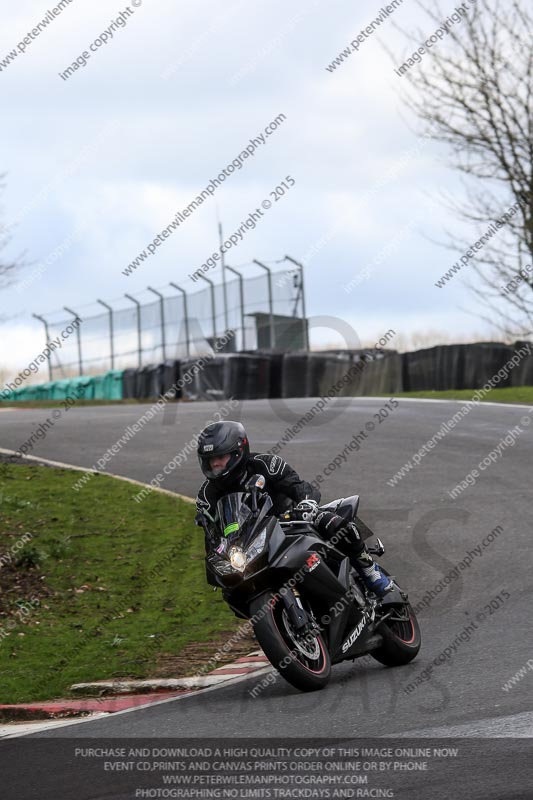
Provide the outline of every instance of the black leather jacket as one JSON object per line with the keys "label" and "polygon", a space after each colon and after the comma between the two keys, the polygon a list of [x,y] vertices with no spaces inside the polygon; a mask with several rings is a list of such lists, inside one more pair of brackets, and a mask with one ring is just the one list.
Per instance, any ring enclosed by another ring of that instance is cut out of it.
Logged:
{"label": "black leather jacket", "polygon": [[203,483],[199,490],[196,501],[197,510],[207,512],[214,518],[216,510],[216,505],[220,497],[230,492],[243,490],[244,484],[253,474],[259,474],[265,477],[266,484],[265,489],[270,494],[273,504],[272,513],[278,516],[306,498],[316,500],[319,504],[321,497],[320,491],[307,482],[301,479],[297,472],[285,461],[279,455],[251,453],[246,466],[246,473],[240,482],[230,489],[219,491],[208,479]]}

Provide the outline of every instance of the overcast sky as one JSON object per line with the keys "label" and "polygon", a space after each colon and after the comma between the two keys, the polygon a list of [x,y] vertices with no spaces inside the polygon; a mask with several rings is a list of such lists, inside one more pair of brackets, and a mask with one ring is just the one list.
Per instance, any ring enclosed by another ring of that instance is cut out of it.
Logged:
{"label": "overcast sky", "polygon": [[[2,327],[0,367],[22,367],[44,346],[42,328],[30,315],[71,307],[79,311],[99,297],[107,301],[186,279],[217,247],[217,205],[228,237],[288,174],[296,183],[227,256],[229,264],[245,264],[255,258],[271,263],[287,254],[306,262],[307,313],[336,315],[350,322],[365,342],[392,328],[406,336],[434,330],[460,341],[491,334],[483,322],[467,312],[474,300],[459,276],[442,290],[433,285],[456,259],[430,240],[443,238],[444,228],[460,231],[439,200],[441,191],[463,193],[456,175],[446,165],[446,151],[432,143],[424,145],[400,98],[406,82],[394,72],[409,50],[393,23],[409,28],[421,24],[430,36],[435,27],[407,0],[332,73],[325,68],[380,12],[383,3],[315,0],[243,2],[144,0],[124,13],[125,24],[65,81],[60,76],[127,7],[119,2],[74,0],[0,72],[3,121],[0,131],[0,171],[8,173],[2,200],[4,222],[18,221],[8,253],[24,252],[33,265],[20,276],[25,279],[65,242],[66,253],[23,288],[2,291],[2,312],[11,316]],[[287,120],[130,277],[121,272],[197,194],[281,113]],[[4,6],[0,40],[0,63],[55,5],[37,0],[19,0]],[[364,269],[367,274],[350,293],[345,288]],[[314,331],[316,343],[335,338],[326,331]],[[442,5],[450,14],[456,6],[452,0]],[[394,64],[382,44],[398,55]]]}

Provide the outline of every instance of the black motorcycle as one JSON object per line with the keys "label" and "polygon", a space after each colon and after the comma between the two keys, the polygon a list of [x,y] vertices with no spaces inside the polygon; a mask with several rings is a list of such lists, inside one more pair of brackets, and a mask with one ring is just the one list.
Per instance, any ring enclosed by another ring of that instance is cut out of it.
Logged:
{"label": "black motorcycle", "polygon": [[[255,474],[246,485],[246,491],[227,494],[218,501],[215,522],[200,511],[197,519],[206,532],[206,573],[209,584],[223,589],[223,597],[237,616],[251,621],[257,639],[269,661],[290,684],[303,691],[312,691],[324,687],[329,680],[332,664],[369,654],[383,665],[394,666],[406,664],[416,657],[421,645],[419,625],[407,595],[393,580],[394,587],[381,599],[366,589],[346,556],[332,542],[324,541],[307,521],[285,514],[281,519],[271,514],[272,500],[264,490],[265,478]],[[356,519],[359,497],[353,496],[321,506],[349,520]],[[376,546],[367,548],[374,556],[381,556],[385,550],[378,538]]]}

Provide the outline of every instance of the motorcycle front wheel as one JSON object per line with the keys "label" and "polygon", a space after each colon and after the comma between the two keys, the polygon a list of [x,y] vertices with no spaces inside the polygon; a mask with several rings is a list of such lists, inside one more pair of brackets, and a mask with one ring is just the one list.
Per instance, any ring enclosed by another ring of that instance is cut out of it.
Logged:
{"label": "motorcycle front wheel", "polygon": [[[264,593],[253,601],[250,607],[250,614],[257,639],[269,661],[291,685],[302,691],[313,691],[323,688],[329,681],[331,670],[331,660],[321,633],[317,632],[310,636],[301,636],[294,629],[290,621],[283,598],[272,590]],[[305,599],[301,597],[302,602],[309,613]]]}
{"label": "motorcycle front wheel", "polygon": [[415,658],[421,648],[421,633],[415,613],[410,604],[393,610],[390,616],[385,619],[378,629],[383,638],[383,644],[369,654],[379,662],[387,666],[399,666],[407,664]]}

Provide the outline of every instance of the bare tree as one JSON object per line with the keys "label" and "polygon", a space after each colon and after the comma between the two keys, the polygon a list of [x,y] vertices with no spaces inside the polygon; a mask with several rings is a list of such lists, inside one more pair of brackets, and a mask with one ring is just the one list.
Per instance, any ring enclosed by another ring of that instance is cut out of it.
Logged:
{"label": "bare tree", "polygon": [[[10,230],[0,221],[0,288],[4,288],[14,282],[16,270],[22,267],[20,259],[11,260],[5,259],[2,255],[3,251],[7,248],[11,240]],[[5,176],[0,174],[0,191],[4,191],[5,185],[3,182]]]}
{"label": "bare tree", "polygon": [[[496,326],[509,337],[532,335],[533,324],[533,21],[531,0],[464,0],[462,13],[452,20],[437,0],[430,6],[424,2],[417,3],[432,24],[408,37],[418,48],[438,27],[448,29],[423,55],[422,63],[411,62],[411,67],[400,72],[411,87],[404,100],[422,123],[423,134],[449,146],[452,152],[451,165],[464,176],[465,198],[451,206],[463,221],[474,224],[478,235],[463,241],[454,236],[447,245],[462,254],[499,222],[498,229],[473,256],[467,267],[476,273],[470,287],[488,311],[478,315]],[[506,213],[514,206],[513,216]]]}
{"label": "bare tree", "polygon": [[[16,279],[16,272],[20,270],[26,265],[19,256],[14,259],[4,258],[3,253],[11,242],[11,237],[10,230],[0,220],[0,290],[12,285]],[[0,192],[4,189],[5,184],[3,183],[4,175],[0,175]],[[0,314],[0,322],[6,319],[5,315]]]}

